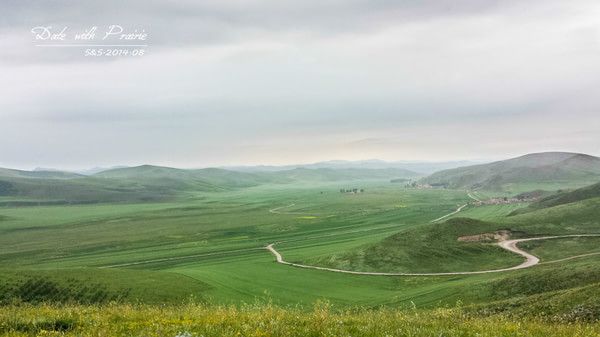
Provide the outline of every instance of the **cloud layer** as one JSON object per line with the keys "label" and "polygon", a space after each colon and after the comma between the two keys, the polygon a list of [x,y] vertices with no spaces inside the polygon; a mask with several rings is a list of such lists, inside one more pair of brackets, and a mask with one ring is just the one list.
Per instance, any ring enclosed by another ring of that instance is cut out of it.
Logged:
{"label": "cloud layer", "polygon": [[[600,4],[593,1],[455,1],[450,5],[434,1],[277,1],[234,1],[106,2],[78,5],[70,1],[10,1],[0,4],[0,141],[0,165],[21,167],[52,166],[71,168],[96,165],[152,163],[188,167],[224,164],[309,162],[318,160],[379,158],[391,160],[423,159],[434,160],[509,156],[532,151],[567,150],[600,154],[600,102],[597,94],[600,83]],[[85,58],[80,48],[36,48],[29,29],[39,25],[68,26],[75,29],[114,24],[147,30],[151,38],[144,57]]]}

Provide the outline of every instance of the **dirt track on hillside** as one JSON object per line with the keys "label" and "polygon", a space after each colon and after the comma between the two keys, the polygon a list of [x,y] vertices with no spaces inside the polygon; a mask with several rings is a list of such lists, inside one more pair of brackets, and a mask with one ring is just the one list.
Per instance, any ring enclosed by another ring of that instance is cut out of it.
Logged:
{"label": "dirt track on hillside", "polygon": [[[285,261],[280,253],[274,249],[275,242],[264,247],[271,252],[276,258],[277,263],[288,265],[301,268],[320,270],[334,272],[359,275],[386,276],[437,276],[460,275],[467,275],[503,272],[527,268],[531,267],[539,263],[539,258],[518,248],[517,244],[521,242],[539,240],[555,239],[573,237],[589,237],[600,236],[600,234],[583,234],[579,235],[550,236],[508,240],[499,242],[497,245],[504,249],[525,257],[525,261],[519,265],[507,268],[477,271],[459,272],[420,273],[403,273],[381,272],[365,272],[346,270],[293,263]],[[589,256],[593,254],[586,254],[564,259],[560,261],[578,257]],[[549,263],[554,261],[549,261]]]}
{"label": "dirt track on hillside", "polygon": [[[501,241],[496,244],[502,248],[513,253],[523,256],[526,261],[516,266],[506,268],[476,271],[458,272],[422,273],[403,273],[381,272],[367,272],[355,271],[308,265],[293,263],[284,260],[282,255],[274,248],[275,243],[271,243],[264,248],[268,250],[275,256],[277,263],[283,264],[300,268],[311,269],[334,272],[359,275],[384,276],[436,276],[459,275],[467,275],[503,272],[528,268],[536,265],[540,263],[540,259],[537,257],[517,247],[517,243],[529,241],[555,239],[573,237],[600,237],[600,234],[578,234],[574,235],[550,236],[506,240]],[[453,212],[431,221],[435,222],[460,212],[467,204],[461,206]],[[580,257],[595,255],[598,253],[590,253],[576,256],[554,261],[549,261],[545,263],[557,262]],[[469,194],[468,195],[473,199],[477,200]]]}

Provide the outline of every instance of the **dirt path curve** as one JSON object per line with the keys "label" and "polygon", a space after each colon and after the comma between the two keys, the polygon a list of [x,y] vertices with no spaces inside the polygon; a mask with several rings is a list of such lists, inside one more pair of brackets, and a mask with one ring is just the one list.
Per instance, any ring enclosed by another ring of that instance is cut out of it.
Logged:
{"label": "dirt path curve", "polygon": [[278,214],[290,214],[292,213],[284,212],[280,212],[279,210],[286,208],[292,207],[296,204],[295,203],[291,203],[290,205],[283,206],[271,209],[269,209],[269,213]]}
{"label": "dirt path curve", "polygon": [[479,202],[482,202],[481,198],[480,200],[476,195],[475,197],[475,192],[471,193],[473,192],[468,192],[467,195],[472,199]]}
{"label": "dirt path curve", "polygon": [[[549,236],[507,240],[501,241],[496,244],[506,250],[524,257],[525,261],[519,265],[507,268],[477,271],[461,272],[422,273],[402,273],[380,272],[364,272],[347,270],[308,265],[293,263],[284,260],[282,255],[274,248],[275,243],[271,243],[264,248],[268,250],[275,256],[276,262],[287,265],[302,268],[319,270],[358,275],[389,276],[433,276],[456,275],[466,275],[502,272],[528,268],[540,263],[540,259],[537,257],[517,247],[517,243],[529,241],[555,239],[573,237],[593,237],[600,236],[600,234],[580,234],[576,235]],[[455,211],[433,220],[432,219],[431,223],[439,221],[460,212],[468,203],[458,207]],[[576,258],[595,255],[600,253],[590,253],[548,262],[545,263],[559,262]],[[283,214],[278,212],[279,209],[290,207],[295,204],[290,205],[268,210],[272,213]],[[469,192],[467,194],[472,200],[481,201]]]}
{"label": "dirt path curve", "polygon": [[431,221],[430,222],[430,223],[434,223],[444,219],[448,217],[458,213],[464,208],[469,205],[468,204],[468,203],[461,206],[460,206],[454,211],[450,213],[438,218]]}
{"label": "dirt path curve", "polygon": [[[434,223],[444,219],[460,212],[464,208],[469,205],[468,204],[468,203],[465,204],[460,206],[454,211],[438,218],[431,221],[430,222],[430,223]],[[470,198],[476,201],[480,202],[481,200],[474,196],[469,192],[468,191],[467,196]]]}
{"label": "dirt path curve", "polygon": [[[464,275],[483,274],[509,271],[527,268],[531,267],[539,263],[539,258],[518,248],[517,244],[521,242],[540,240],[555,239],[573,237],[600,237],[600,234],[582,234],[576,235],[551,236],[517,239],[502,241],[498,243],[501,248],[525,257],[525,262],[513,267],[497,269],[477,271],[461,272],[422,273],[403,273],[381,272],[365,272],[346,270],[293,263],[285,261],[280,253],[273,247],[275,243],[270,244],[264,248],[268,250],[275,256],[277,263],[302,268],[319,270],[358,275],[387,276],[436,276],[459,275]],[[547,263],[561,261],[566,259],[549,262]],[[576,257],[582,257],[587,255],[581,255]]]}

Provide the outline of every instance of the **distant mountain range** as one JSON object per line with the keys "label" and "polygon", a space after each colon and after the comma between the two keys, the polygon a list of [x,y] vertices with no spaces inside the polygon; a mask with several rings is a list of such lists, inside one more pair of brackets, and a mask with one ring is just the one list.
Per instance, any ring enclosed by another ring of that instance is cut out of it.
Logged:
{"label": "distant mountain range", "polygon": [[[231,171],[246,172],[270,172],[291,170],[300,168],[311,169],[402,169],[414,172],[424,176],[441,170],[484,163],[480,161],[448,161],[436,162],[414,161],[396,161],[390,162],[377,159],[371,159],[369,160],[348,161],[346,160],[335,160],[319,162],[307,164],[281,165],[259,165],[237,166],[220,166],[219,168]],[[106,171],[117,169],[128,168],[128,166],[114,166],[110,167],[98,167],[69,171],[75,173],[83,175],[94,175]],[[61,172],[62,170],[51,168],[35,168],[34,172],[42,171],[47,172]]]}
{"label": "distant mountain range", "polygon": [[148,165],[109,169],[90,175],[50,170],[27,171],[7,169],[0,169],[0,197],[9,197],[8,200],[0,201],[0,205],[22,205],[33,204],[118,202],[155,201],[173,198],[184,192],[200,191],[211,192],[222,191],[268,184],[308,183],[322,182],[409,179],[415,179],[423,175],[415,172],[399,168],[374,169],[348,168],[333,169],[329,168],[298,168],[286,170],[243,172],[215,168],[195,169],[181,169]]}
{"label": "distant mountain range", "polygon": [[375,159],[369,160],[352,161],[340,160],[335,160],[306,164],[275,166],[264,165],[250,166],[226,166],[222,168],[238,171],[250,172],[263,171],[278,171],[289,170],[298,168],[313,169],[319,169],[323,168],[330,169],[389,169],[393,168],[409,170],[424,175],[430,174],[437,171],[459,167],[472,165],[481,163],[482,162],[466,161],[427,162],[411,161],[397,161],[391,162]]}
{"label": "distant mountain range", "polygon": [[[378,160],[358,161],[331,161],[299,166],[263,166],[195,169],[182,169],[147,165],[106,169],[89,175],[46,169],[28,171],[0,168],[0,197],[9,197],[0,203],[14,203],[22,199],[65,203],[126,202],[165,200],[192,191],[222,191],[268,184],[279,184],[376,180],[401,182],[420,179],[419,183],[458,189],[502,190],[509,185],[522,184],[531,191],[542,188],[535,183],[549,183],[553,186],[572,188],[600,182],[600,158],[583,154],[559,152],[530,154],[516,158],[491,163],[458,167],[453,166],[471,162],[414,163],[404,162],[390,163]],[[426,176],[422,173],[437,168],[453,167]]]}
{"label": "distant mountain range", "polygon": [[449,188],[457,188],[499,190],[510,184],[541,183],[560,183],[595,182],[600,181],[600,158],[584,154],[563,152],[545,152],[525,155],[520,157],[485,164],[456,168],[437,172],[420,180],[421,183],[445,186]]}
{"label": "distant mountain range", "polygon": [[416,178],[423,175],[405,169],[395,168],[378,169],[356,168],[299,168],[271,171],[240,171],[218,168],[192,169],[180,169],[147,165],[142,166],[114,169],[100,172],[94,175],[95,178],[104,178],[125,179],[129,181],[141,181],[151,179],[156,179],[186,182],[208,182],[212,185],[226,187],[244,187],[267,183],[288,183],[296,181],[309,181],[316,182],[371,179]]}

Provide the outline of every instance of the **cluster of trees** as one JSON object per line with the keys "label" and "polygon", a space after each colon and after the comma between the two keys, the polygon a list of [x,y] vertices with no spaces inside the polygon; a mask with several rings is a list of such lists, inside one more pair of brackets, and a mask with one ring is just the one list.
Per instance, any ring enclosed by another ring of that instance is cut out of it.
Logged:
{"label": "cluster of trees", "polygon": [[360,188],[361,189],[357,188],[348,189],[342,188],[341,190],[340,188],[340,193],[363,193],[364,191],[364,189]]}

